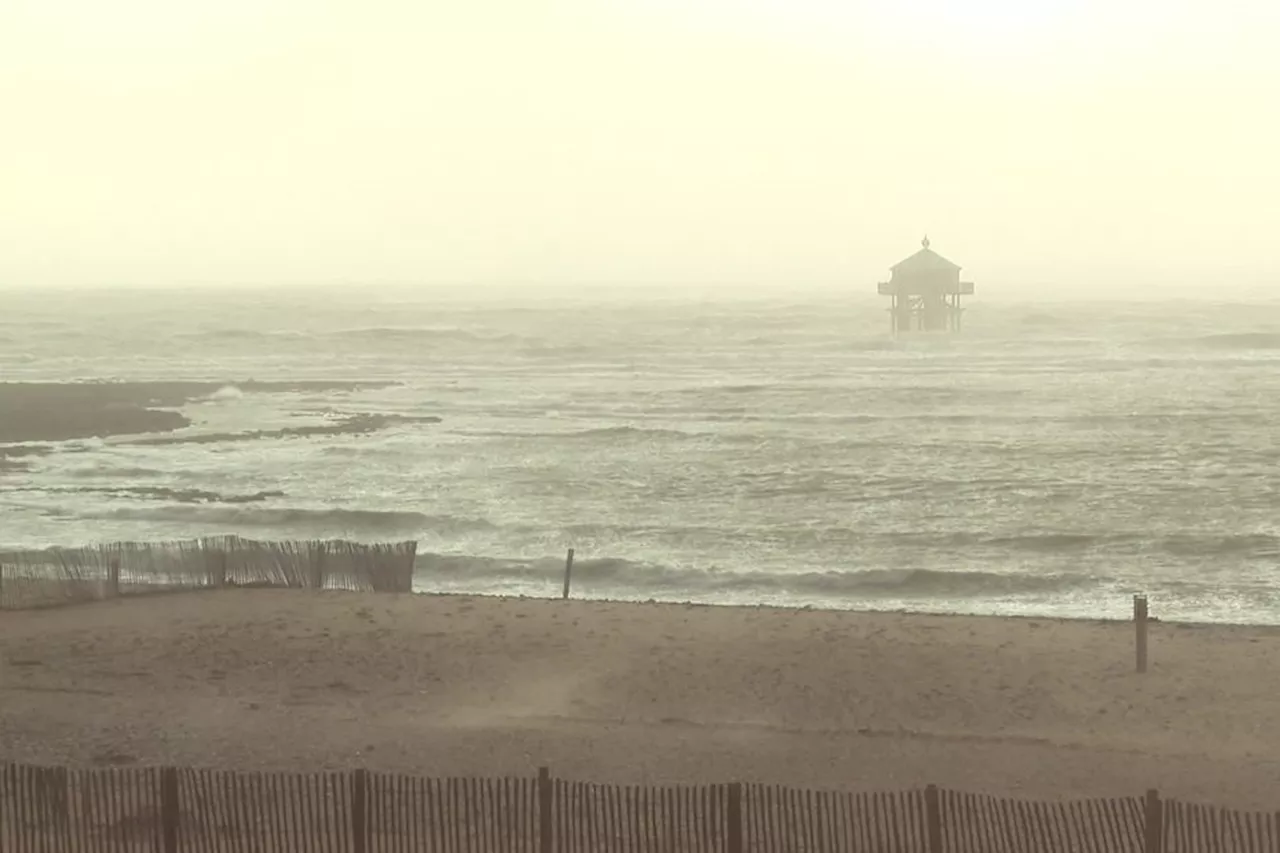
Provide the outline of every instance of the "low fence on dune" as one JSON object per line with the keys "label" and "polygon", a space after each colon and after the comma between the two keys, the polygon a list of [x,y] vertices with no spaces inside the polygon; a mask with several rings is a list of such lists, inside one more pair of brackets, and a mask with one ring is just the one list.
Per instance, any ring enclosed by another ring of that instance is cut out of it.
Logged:
{"label": "low fence on dune", "polygon": [[339,540],[267,542],[227,536],[185,541],[150,543],[117,543],[77,548],[0,552],[0,609],[19,609],[95,600],[127,595],[236,586],[399,592],[411,592],[417,543],[410,541],[387,544],[365,544]]}
{"label": "low fence on dune", "polygon": [[245,851],[337,853],[489,853],[494,850],[521,853],[747,853],[863,851],[886,853],[1273,853],[1280,848],[1280,814],[1244,813],[1163,800],[1153,791],[1142,798],[1045,803],[998,799],[929,788],[898,793],[817,792],[751,784],[640,788],[554,780],[544,768],[537,777],[493,779],[425,779],[355,770],[347,773],[299,774],[240,773],[169,768],[75,769],[0,765],[0,849],[10,853],[146,851],[155,853]]}

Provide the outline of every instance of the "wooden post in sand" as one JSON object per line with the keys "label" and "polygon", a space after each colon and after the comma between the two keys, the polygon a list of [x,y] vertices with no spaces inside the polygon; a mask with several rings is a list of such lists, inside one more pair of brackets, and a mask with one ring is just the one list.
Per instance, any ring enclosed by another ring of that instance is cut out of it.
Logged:
{"label": "wooden post in sand", "polygon": [[1163,805],[1157,790],[1152,789],[1147,791],[1145,802],[1145,816],[1144,853],[1164,853],[1164,834]]}
{"label": "wooden post in sand", "polygon": [[118,597],[120,593],[120,589],[119,585],[120,579],[120,562],[119,558],[112,558],[109,564],[109,572],[107,594],[108,597]]}
{"label": "wooden post in sand", "polygon": [[573,548],[569,548],[567,553],[564,577],[563,590],[562,598],[567,600],[570,594],[571,578],[575,552]]}
{"label": "wooden post in sand", "polygon": [[414,547],[412,552],[409,556],[408,563],[407,574],[403,580],[401,588],[396,591],[400,592],[409,593],[413,592],[413,583],[416,561],[416,554],[418,543],[414,541]]}
{"label": "wooden post in sand", "polygon": [[1145,595],[1135,595],[1133,600],[1134,618],[1136,633],[1136,668],[1138,673],[1146,673],[1148,665],[1148,602]]}
{"label": "wooden post in sand", "polygon": [[552,800],[553,788],[548,767],[541,767],[538,772],[537,787],[537,794],[539,810],[539,840],[538,853],[552,853],[553,849],[552,823],[553,805]]}

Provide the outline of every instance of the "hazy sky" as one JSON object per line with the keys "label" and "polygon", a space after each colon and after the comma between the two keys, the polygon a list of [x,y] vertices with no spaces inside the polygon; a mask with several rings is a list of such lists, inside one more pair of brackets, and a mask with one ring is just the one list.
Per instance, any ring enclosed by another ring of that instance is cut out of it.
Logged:
{"label": "hazy sky", "polygon": [[0,0],[0,284],[393,280],[434,285],[495,282],[698,282],[871,289],[889,265],[914,250],[924,232],[989,293],[1046,291],[1053,286],[1235,288],[1280,281],[1280,48],[1280,3],[1244,0],[436,0]]}

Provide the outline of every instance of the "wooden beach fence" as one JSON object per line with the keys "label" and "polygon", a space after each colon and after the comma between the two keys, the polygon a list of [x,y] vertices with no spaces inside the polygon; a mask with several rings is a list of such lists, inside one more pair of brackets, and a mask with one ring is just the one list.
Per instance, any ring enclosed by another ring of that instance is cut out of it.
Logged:
{"label": "wooden beach fence", "polygon": [[1280,813],[1245,813],[1162,800],[1154,790],[1142,798],[1044,803],[1002,799],[939,789],[870,793],[815,791],[756,784],[638,787],[556,780],[545,767],[535,777],[429,779],[357,769],[346,773],[248,773],[170,768],[78,769],[0,765],[0,849],[8,853],[187,853],[231,853],[235,851],[342,853],[506,853],[788,853],[859,851],[876,853],[1273,853],[1280,848]]}
{"label": "wooden beach fence", "polygon": [[412,592],[417,543],[413,541],[373,544],[344,541],[254,541],[232,535],[197,540],[141,543],[115,543],[86,547],[0,552],[0,609],[24,609],[181,590],[215,589],[228,586],[397,592]]}

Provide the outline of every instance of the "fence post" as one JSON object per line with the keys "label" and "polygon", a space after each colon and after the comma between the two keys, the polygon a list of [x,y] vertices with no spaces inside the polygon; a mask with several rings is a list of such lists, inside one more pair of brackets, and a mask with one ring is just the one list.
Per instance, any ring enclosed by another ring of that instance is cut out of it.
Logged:
{"label": "fence post", "polygon": [[1136,633],[1136,667],[1138,674],[1147,672],[1148,656],[1148,602],[1145,595],[1135,595],[1133,600],[1134,618]]}
{"label": "fence post", "polygon": [[1164,853],[1164,809],[1158,790],[1152,789],[1147,791],[1145,803],[1145,834],[1144,853]]}
{"label": "fence post", "polygon": [[942,827],[940,793],[936,785],[930,784],[925,788],[926,821],[928,849],[929,853],[942,853]]}
{"label": "fence post", "polygon": [[120,562],[119,558],[112,558],[109,563],[109,567],[108,588],[107,593],[109,597],[118,597],[120,592],[119,588],[120,574]]}
{"label": "fence post", "polygon": [[742,853],[744,849],[743,842],[742,787],[741,782],[733,782],[728,785],[728,799],[726,815],[727,842],[726,853]]}
{"label": "fence post", "polygon": [[553,846],[552,827],[552,806],[553,788],[548,767],[540,767],[538,773],[537,792],[539,808],[539,853],[552,853]]}
{"label": "fence post", "polygon": [[368,785],[368,771],[364,768],[357,768],[352,775],[352,804],[351,819],[354,853],[367,853],[367,849],[369,835],[367,801]]}
{"label": "fence post", "polygon": [[179,853],[179,828],[180,816],[177,768],[163,767],[160,771],[160,805],[162,832],[162,853]]}
{"label": "fence post", "polygon": [[326,557],[328,549],[328,543],[323,541],[318,543],[317,547],[313,550],[313,557],[311,565],[311,584],[313,589],[323,590],[325,585],[325,569]]}
{"label": "fence post", "polygon": [[575,552],[573,548],[569,548],[567,554],[564,576],[563,591],[563,599],[567,600],[570,594],[571,576]]}
{"label": "fence post", "polygon": [[413,593],[413,584],[416,562],[416,553],[418,545],[416,540],[411,543],[413,547],[408,559],[408,566],[407,575],[403,582],[400,592],[409,593]]}

